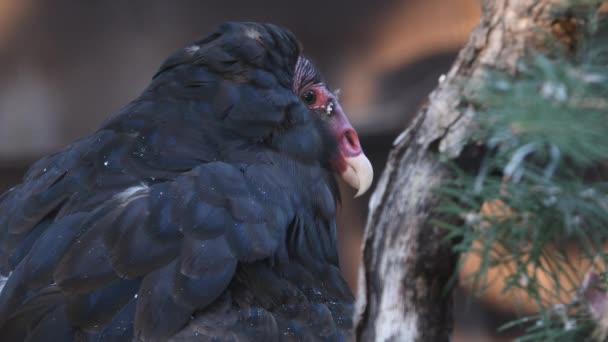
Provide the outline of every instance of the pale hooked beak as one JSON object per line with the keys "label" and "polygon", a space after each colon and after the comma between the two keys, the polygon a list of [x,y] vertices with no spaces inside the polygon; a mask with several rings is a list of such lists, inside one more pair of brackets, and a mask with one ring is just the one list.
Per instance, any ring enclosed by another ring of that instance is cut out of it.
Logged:
{"label": "pale hooked beak", "polygon": [[347,184],[357,190],[355,198],[360,196],[366,192],[371,186],[373,179],[373,169],[370,162],[363,152],[357,133],[351,125],[343,111],[339,103],[335,102],[335,108],[334,115],[330,122],[332,129],[336,134],[338,145],[339,155],[335,160],[335,168],[337,172]]}
{"label": "pale hooked beak", "polygon": [[373,169],[369,160],[364,153],[361,153],[356,156],[350,157],[344,157],[344,161],[346,162],[346,169],[341,174],[342,179],[357,191],[355,198],[360,196],[366,192],[371,186],[373,179]]}

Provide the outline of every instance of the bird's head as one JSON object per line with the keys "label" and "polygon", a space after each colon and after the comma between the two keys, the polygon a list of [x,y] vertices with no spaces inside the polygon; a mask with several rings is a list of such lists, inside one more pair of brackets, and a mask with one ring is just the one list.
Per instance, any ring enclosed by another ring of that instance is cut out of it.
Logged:
{"label": "bird's head", "polygon": [[317,69],[306,57],[300,56],[295,67],[293,83],[293,90],[312,114],[322,120],[337,144],[337,152],[333,155],[331,163],[332,167],[342,178],[348,184],[357,190],[355,197],[360,196],[368,190],[373,180],[373,169],[369,160],[363,152],[357,133],[350,123],[339,102],[337,94],[328,88]]}
{"label": "bird's head", "polygon": [[335,93],[326,84],[315,66],[303,55],[300,45],[291,32],[275,25],[240,22],[229,22],[218,27],[215,31],[176,53],[164,63],[151,85],[150,90],[157,99],[162,91],[174,100],[179,93],[180,101],[188,101],[188,108],[199,108],[200,118],[214,118],[213,125],[217,124],[249,142],[268,147],[285,155],[306,162],[320,162],[340,176],[348,184],[357,190],[356,196],[363,194],[371,185],[373,177],[371,164],[363,152],[357,134],[344,112]]}

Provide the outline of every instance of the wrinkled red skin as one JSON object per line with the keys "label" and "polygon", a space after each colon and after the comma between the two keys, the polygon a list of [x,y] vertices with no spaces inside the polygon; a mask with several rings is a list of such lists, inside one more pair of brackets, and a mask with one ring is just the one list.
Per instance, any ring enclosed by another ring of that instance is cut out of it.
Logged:
{"label": "wrinkled red skin", "polygon": [[[358,156],[362,151],[358,136],[344,112],[335,95],[327,89],[324,84],[318,84],[307,88],[314,91],[316,95],[316,101],[308,107],[312,109],[321,111],[327,116],[326,119],[337,139],[340,153],[337,159],[333,163],[337,172],[341,174],[346,171],[347,165],[345,158]],[[331,110],[327,113],[327,106],[331,106]]]}

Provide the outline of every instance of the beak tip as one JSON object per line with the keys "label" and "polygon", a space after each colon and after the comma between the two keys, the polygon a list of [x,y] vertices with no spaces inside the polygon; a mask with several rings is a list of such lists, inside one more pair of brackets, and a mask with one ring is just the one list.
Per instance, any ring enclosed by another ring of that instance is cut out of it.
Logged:
{"label": "beak tip", "polygon": [[342,175],[342,177],[346,183],[358,190],[354,197],[357,198],[364,194],[371,186],[373,179],[373,168],[367,157],[362,153],[354,157],[349,157],[345,158],[347,169]]}

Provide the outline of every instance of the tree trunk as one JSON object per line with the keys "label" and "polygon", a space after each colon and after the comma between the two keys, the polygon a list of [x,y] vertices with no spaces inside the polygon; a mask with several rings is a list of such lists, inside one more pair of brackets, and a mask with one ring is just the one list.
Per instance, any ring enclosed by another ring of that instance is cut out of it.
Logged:
{"label": "tree trunk", "polygon": [[[515,73],[517,61],[531,48],[542,51],[549,35],[553,35],[569,49],[576,40],[580,23],[570,17],[567,11],[559,11],[567,5],[568,0],[484,0],[482,6],[483,11],[481,21],[460,53],[448,74],[441,78],[437,87],[430,95],[427,104],[420,109],[411,126],[396,139],[386,168],[370,201],[370,210],[364,239],[362,264],[359,274],[359,289],[355,320],[357,339],[363,341],[449,341],[453,325],[451,292],[446,285],[453,275],[458,256],[453,253],[449,242],[444,239],[444,231],[432,223],[438,214],[434,210],[439,200],[433,189],[450,175],[444,162],[468,157],[467,162],[475,165],[478,161],[475,157],[465,156],[463,151],[468,138],[475,129],[474,111],[464,100],[466,92],[480,82],[488,68]],[[601,1],[588,0],[586,6],[598,6]]]}

